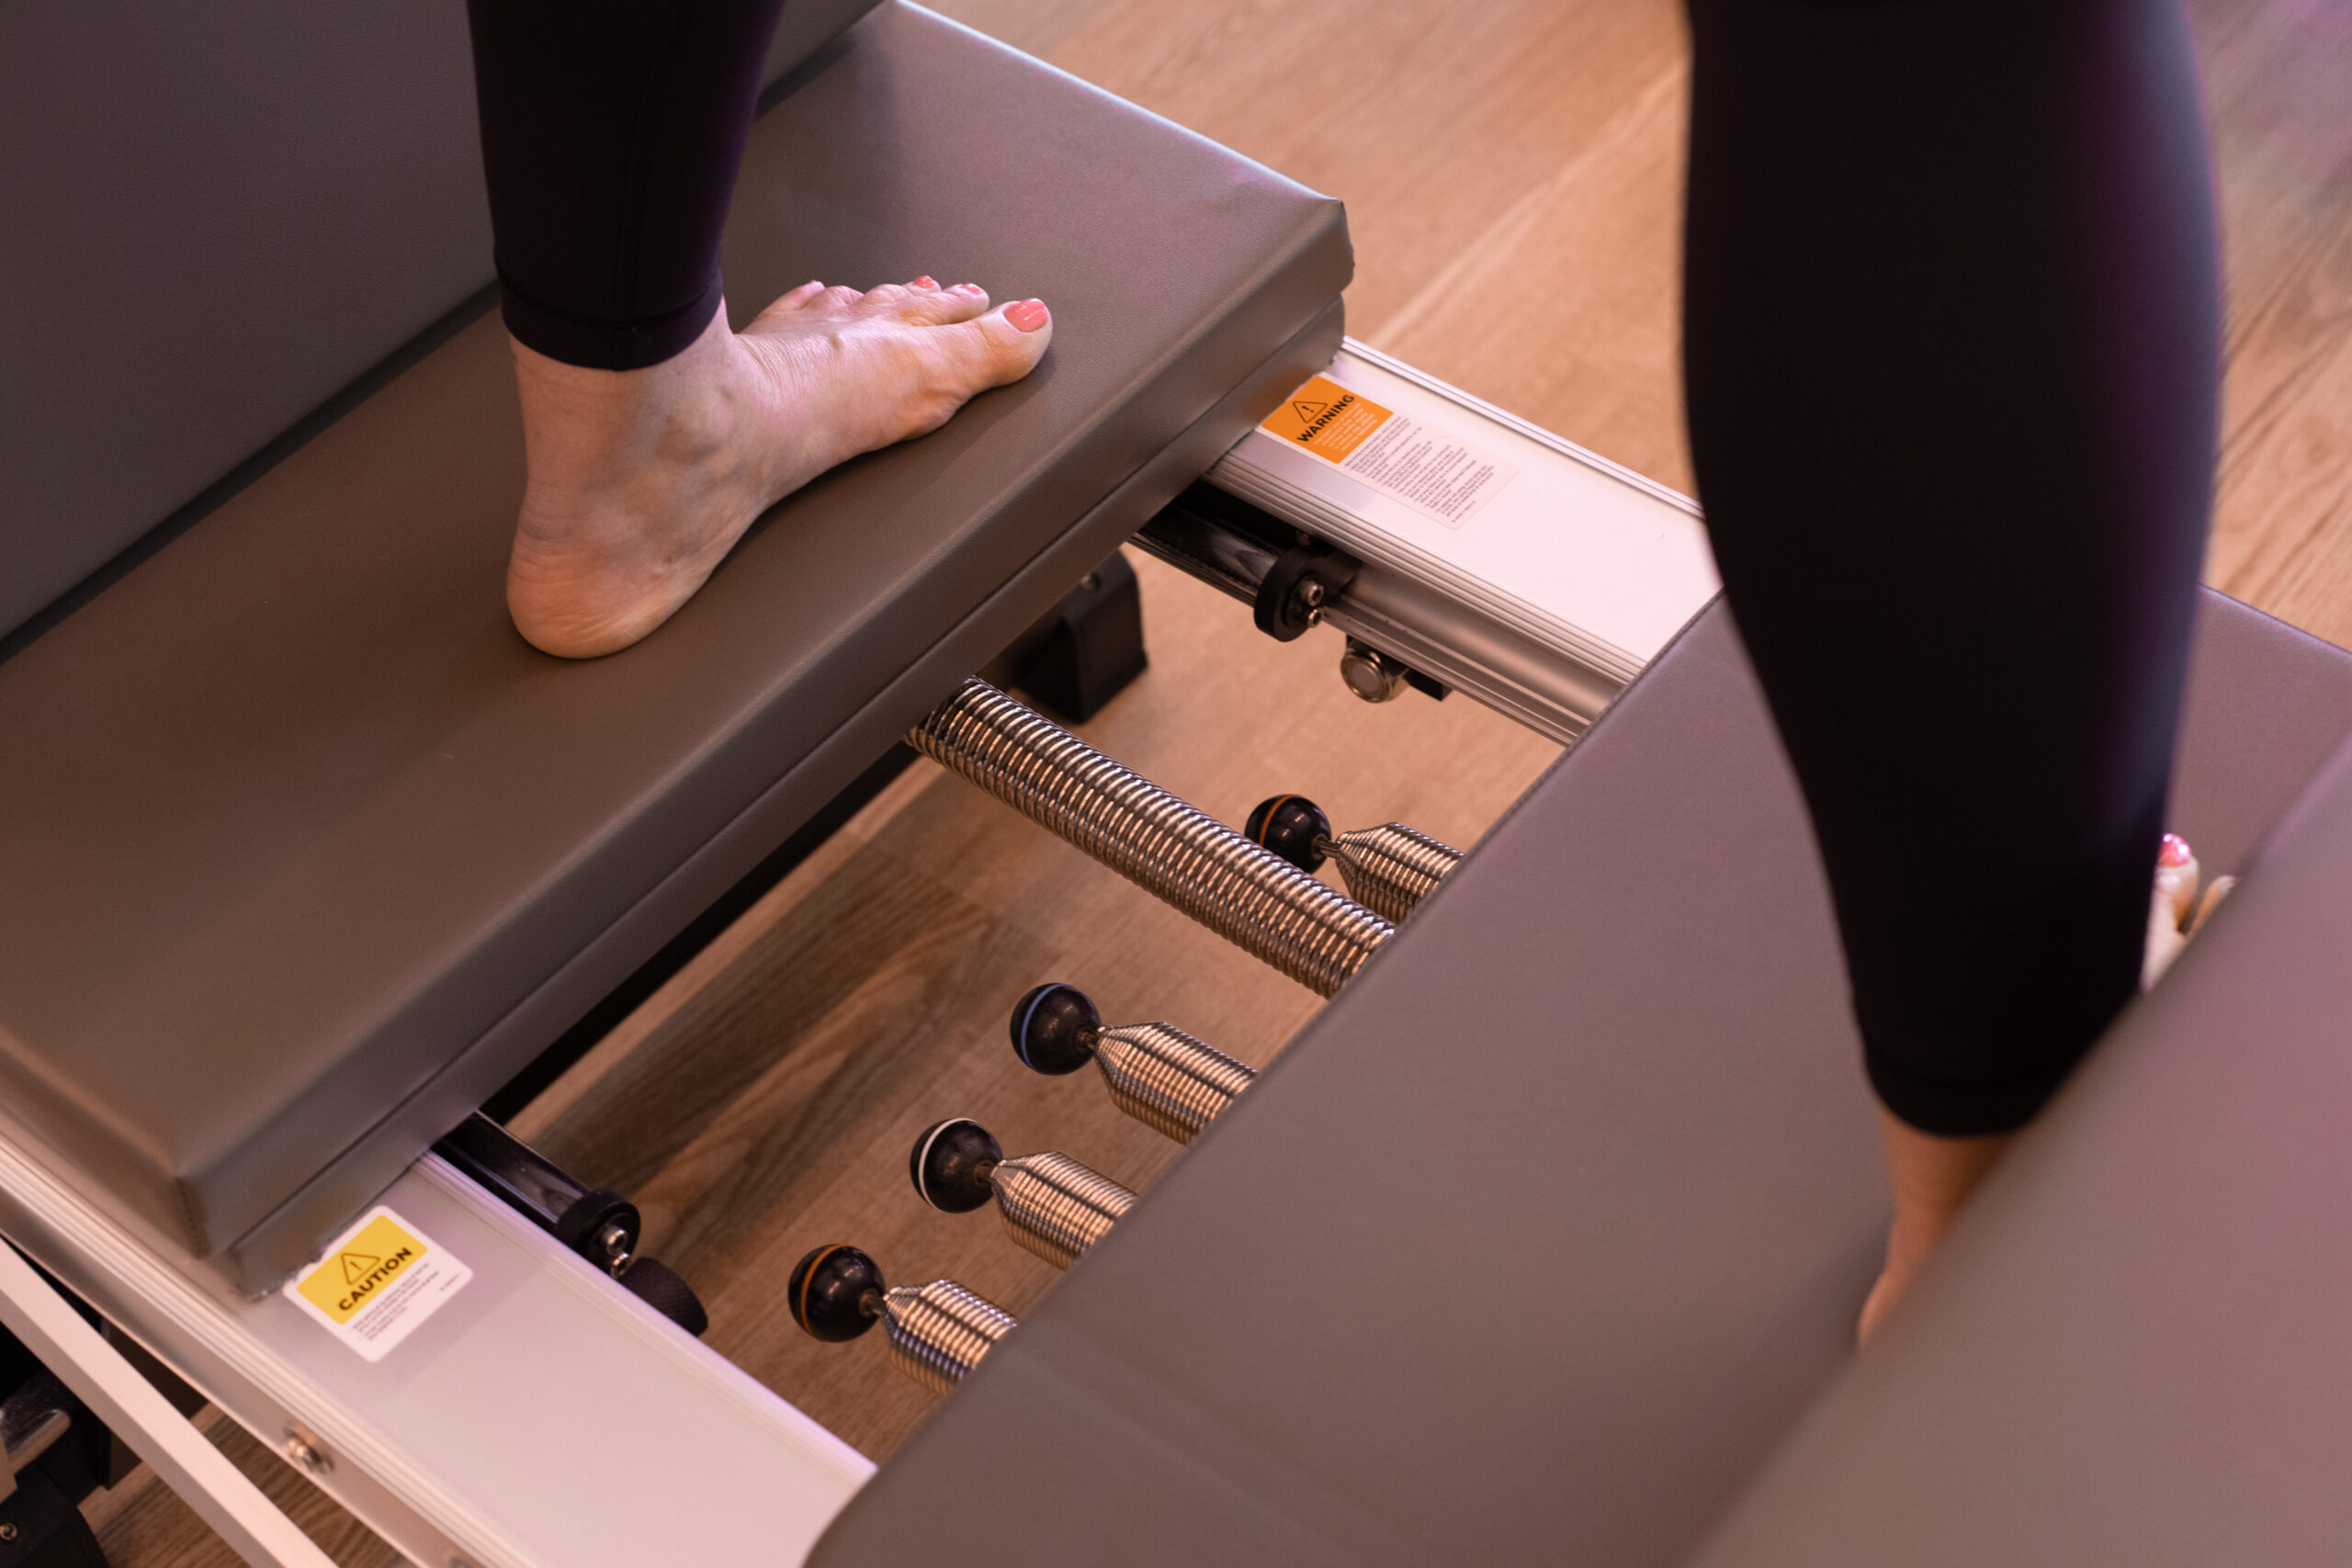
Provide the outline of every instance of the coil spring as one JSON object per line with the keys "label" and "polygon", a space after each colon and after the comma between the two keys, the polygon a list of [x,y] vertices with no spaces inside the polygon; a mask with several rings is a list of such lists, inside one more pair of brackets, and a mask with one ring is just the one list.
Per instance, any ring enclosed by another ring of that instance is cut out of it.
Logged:
{"label": "coil spring", "polygon": [[992,1303],[951,1280],[938,1280],[919,1287],[895,1286],[885,1292],[884,1307],[890,1347],[902,1371],[919,1384],[941,1394],[951,1391],[1005,1334],[1017,1325],[1013,1318]]}
{"label": "coil spring", "polygon": [[1378,827],[1353,830],[1340,835],[1332,843],[1344,882],[1358,901],[1391,921],[1401,922],[1462,858],[1461,852],[1402,824],[1391,823]]}
{"label": "coil spring", "polygon": [[1254,955],[1325,996],[1334,993],[1394,931],[1392,924],[1138,775],[983,682],[972,678],[912,731],[908,739],[917,749]]}
{"label": "coil spring", "polygon": [[1230,1104],[1254,1079],[1254,1070],[1172,1026],[1156,1022],[1103,1029],[1095,1057],[1115,1103],[1129,1115],[1179,1143],[1188,1143]]}
{"label": "coil spring", "polygon": [[991,1177],[996,1201],[1008,1231],[1018,1244],[1057,1268],[1067,1268],[1103,1235],[1135,1201],[1135,1193],[1062,1154],[1047,1152],[1009,1160],[997,1166]]}

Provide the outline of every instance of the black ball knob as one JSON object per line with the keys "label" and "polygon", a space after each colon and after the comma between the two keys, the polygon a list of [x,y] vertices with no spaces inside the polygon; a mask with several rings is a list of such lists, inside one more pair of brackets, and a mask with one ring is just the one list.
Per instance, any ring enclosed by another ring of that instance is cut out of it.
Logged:
{"label": "black ball knob", "polygon": [[843,1343],[864,1334],[878,1317],[881,1292],[887,1288],[878,1266],[864,1252],[842,1243],[812,1249],[796,1267],[788,1279],[788,1309],[795,1322],[817,1340]]}
{"label": "black ball knob", "polygon": [[1086,994],[1065,983],[1054,982],[1035,987],[1022,998],[1013,1010],[1010,1022],[1012,1045],[1023,1065],[1041,1074],[1058,1076],[1077,1071],[1092,1059],[1100,1039],[1102,1020]]}
{"label": "black ball knob", "polygon": [[910,1175],[917,1193],[928,1204],[947,1213],[967,1213],[986,1205],[992,1195],[991,1172],[1003,1159],[1001,1145],[984,1127],[968,1118],[954,1118],[928,1128],[917,1140],[910,1155]]}
{"label": "black ball knob", "polygon": [[1295,794],[1271,797],[1255,807],[1245,823],[1244,835],[1309,874],[1318,871],[1328,858],[1317,847],[1317,840],[1328,840],[1333,832],[1329,818],[1314,802]]}

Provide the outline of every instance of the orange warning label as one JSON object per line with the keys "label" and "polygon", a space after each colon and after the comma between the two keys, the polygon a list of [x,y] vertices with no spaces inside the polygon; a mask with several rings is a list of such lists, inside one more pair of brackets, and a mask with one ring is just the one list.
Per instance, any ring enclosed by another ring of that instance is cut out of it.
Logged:
{"label": "orange warning label", "polygon": [[1337,464],[1343,461],[1393,417],[1393,411],[1372,402],[1360,394],[1318,375],[1298,389],[1288,400],[1262,422],[1261,429]]}

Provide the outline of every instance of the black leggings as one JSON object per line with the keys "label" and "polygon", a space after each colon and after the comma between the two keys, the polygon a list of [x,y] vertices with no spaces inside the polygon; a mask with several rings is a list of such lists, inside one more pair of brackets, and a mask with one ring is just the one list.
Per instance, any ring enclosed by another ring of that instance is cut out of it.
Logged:
{"label": "black leggings", "polygon": [[[1843,931],[1873,1084],[1895,1113],[1930,1132],[1988,1133],[2029,1119],[2133,990],[2180,699],[2211,483],[2218,374],[2218,269],[2208,168],[2188,31],[2177,0],[1690,0],[1696,54],[1690,177],[1685,356],[1690,430],[1702,496],[1729,594],[1810,802]],[[482,129],[507,324],[521,342],[568,363],[617,369],[658,363],[691,344],[718,305],[718,243],[779,0],[471,0]]]}
{"label": "black leggings", "polygon": [[2219,266],[2209,165],[2188,27],[2177,0],[1690,0],[1696,50],[1688,208],[1684,352],[1690,427],[1701,491],[1727,592],[1808,800],[1835,898],[1872,1083],[1897,1116],[1930,1133],[2001,1132],[2030,1118],[2135,988],[2181,698],[2212,478],[2219,375]]}
{"label": "black leggings", "polygon": [[480,120],[505,324],[517,341],[564,363],[618,371],[654,365],[684,350],[707,325],[720,304],[719,241],[759,93],[762,69],[783,0],[469,0]]}

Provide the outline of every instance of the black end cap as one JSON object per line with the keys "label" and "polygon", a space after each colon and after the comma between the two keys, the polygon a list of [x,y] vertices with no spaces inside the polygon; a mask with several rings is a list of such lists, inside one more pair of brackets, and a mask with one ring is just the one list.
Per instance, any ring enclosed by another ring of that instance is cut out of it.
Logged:
{"label": "black end cap", "polygon": [[949,1213],[967,1213],[987,1205],[994,1191],[989,1175],[1003,1159],[1001,1145],[982,1125],[967,1118],[952,1118],[928,1128],[914,1144],[910,1161],[910,1176],[917,1193],[928,1205]]}
{"label": "black end cap", "polygon": [[1023,997],[1012,1010],[1010,1032],[1012,1045],[1023,1065],[1043,1075],[1059,1076],[1077,1071],[1093,1058],[1102,1029],[1101,1016],[1089,998],[1071,985],[1055,981],[1035,987]]}
{"label": "black end cap", "polygon": [[1269,798],[1253,808],[1245,823],[1244,835],[1309,874],[1320,870],[1327,857],[1316,848],[1317,839],[1329,839],[1333,835],[1329,818],[1314,802],[1301,795],[1286,795]]}
{"label": "black end cap", "polygon": [[871,1327],[877,1316],[866,1303],[887,1288],[878,1267],[865,1253],[842,1243],[814,1248],[797,1264],[788,1280],[787,1304],[792,1319],[813,1337],[825,1342],[843,1342],[855,1338]]}

